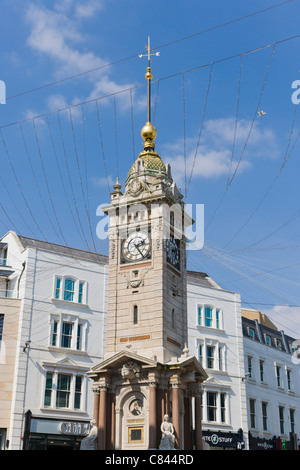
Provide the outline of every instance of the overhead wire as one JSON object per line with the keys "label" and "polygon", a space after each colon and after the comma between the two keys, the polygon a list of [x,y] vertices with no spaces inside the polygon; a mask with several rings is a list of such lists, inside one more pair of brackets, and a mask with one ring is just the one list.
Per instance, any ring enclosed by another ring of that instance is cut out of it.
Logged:
{"label": "overhead wire", "polygon": [[[274,9],[295,1],[296,0],[288,0],[265,8],[243,16],[211,27],[201,31],[188,36],[183,37],[155,47],[152,47],[152,50],[161,49],[165,47],[168,47],[177,43],[188,40],[207,33],[212,31],[238,22],[260,14]],[[89,74],[120,63],[129,60],[139,57],[139,53],[137,53],[111,62],[73,75],[59,80],[54,81],[26,91],[10,96],[6,97],[6,100],[9,100],[37,91],[59,84],[66,82],[66,81],[81,77],[87,74]]]}
{"label": "overhead wire", "polygon": [[280,176],[282,171],[290,157],[298,140],[299,133],[294,144],[291,151],[288,153],[294,129],[297,106],[295,106],[291,128],[287,145],[284,157],[280,167],[275,177],[267,190],[263,196],[258,204],[245,221],[239,229],[230,239],[226,244],[222,245],[225,247],[229,245],[247,225],[251,219],[256,213],[267,197],[270,193],[273,187]]}
{"label": "overhead wire", "polygon": [[100,146],[103,160],[104,167],[106,179],[108,191],[109,194],[111,192],[110,187],[108,175],[107,166],[104,149],[102,133],[101,127],[100,116],[98,101],[98,100],[95,101],[96,105],[97,118],[99,135],[100,142]]}
{"label": "overhead wire", "polygon": [[246,149],[247,145],[253,129],[254,124],[260,105],[263,94],[266,84],[267,79],[270,69],[271,63],[274,55],[275,45],[276,45],[274,42],[272,49],[270,58],[268,63],[267,68],[264,79],[260,94],[256,107],[254,115],[252,119],[248,133],[244,143],[244,145],[234,171],[227,184],[219,202],[214,212],[210,218],[205,230],[207,230],[210,225],[215,217],[224,199],[226,194],[232,183],[237,173],[239,168]]}
{"label": "overhead wire", "polygon": [[119,175],[119,170],[118,151],[118,143],[117,124],[117,116],[116,103],[116,99],[115,94],[113,98],[114,100],[114,112],[115,136],[115,144],[116,162],[116,176],[118,179]]}
{"label": "overhead wire", "polygon": [[68,195],[64,179],[62,175],[62,171],[60,165],[54,141],[53,134],[50,124],[48,115],[47,117],[46,115],[46,121],[50,137],[51,144],[56,163],[58,170],[61,182],[65,197],[69,210],[69,212],[73,220],[75,226],[83,242],[84,242],[83,238],[82,237],[73,213],[73,211]]}
{"label": "overhead wire", "polygon": [[[59,222],[54,203],[52,197],[48,181],[47,174],[44,164],[40,145],[35,122],[35,118],[33,118],[32,121],[38,152],[39,157],[43,173],[47,191],[49,199],[59,231],[61,235],[63,241],[66,245],[66,241]],[[59,240],[60,238],[53,223],[51,224],[56,235]]]}
{"label": "overhead wire", "polygon": [[132,142],[133,158],[133,162],[135,162],[135,144],[134,131],[134,127],[133,110],[133,102],[132,89],[130,89],[130,104],[131,118],[132,136]]}
{"label": "overhead wire", "polygon": [[60,134],[62,147],[63,149],[63,153],[67,171],[68,178],[70,186],[74,204],[81,232],[86,246],[89,252],[90,251],[91,251],[88,244],[82,224],[75,196],[74,190],[70,173],[65,145],[62,129],[60,116],[58,110],[56,114],[57,117]]}
{"label": "overhead wire", "polygon": [[[40,200],[42,203],[45,213],[46,214],[51,226],[53,228],[53,223],[43,197],[40,187],[38,183],[32,163],[27,143],[25,137],[23,129],[22,122],[19,122],[19,127],[25,152],[26,157],[33,177],[34,182],[38,192]],[[46,240],[45,236],[42,237]]]}
{"label": "overhead wire", "polygon": [[96,249],[94,237],[89,212],[87,205],[86,197],[83,185],[80,168],[78,151],[76,141],[74,127],[72,114],[72,110],[70,109],[69,108],[69,113],[71,125],[72,134],[74,149],[76,160],[77,167],[80,183],[81,190],[82,192],[82,196],[85,208],[86,215],[87,215],[90,232],[93,246],[94,247],[94,251],[97,252],[97,249]]}
{"label": "overhead wire", "polygon": [[184,165],[184,171],[185,191],[185,196],[186,198],[187,188],[187,166],[186,145],[186,108],[185,87],[185,75],[183,72],[182,77],[182,93],[183,121],[183,145]]}
{"label": "overhead wire", "polygon": [[186,190],[186,196],[190,185],[194,170],[199,147],[202,134],[203,127],[205,116],[208,100],[209,93],[211,84],[211,80],[212,76],[214,63],[211,63],[210,71],[208,81],[205,100],[202,116],[197,143],[191,171],[188,182]]}
{"label": "overhead wire", "polygon": [[239,113],[240,97],[241,82],[242,70],[242,65],[243,67],[242,61],[243,57],[241,54],[240,59],[240,66],[238,82],[238,88],[237,99],[236,112],[235,119],[234,132],[232,148],[230,165],[228,177],[226,187],[228,186],[230,179],[232,166],[235,152],[235,147],[237,134],[238,120]]}
{"label": "overhead wire", "polygon": [[43,238],[44,238],[44,235],[39,226],[35,218],[28,202],[26,198],[23,190],[20,183],[19,179],[17,175],[9,153],[8,148],[2,131],[0,128],[0,134],[5,152],[6,155],[8,160],[17,185],[20,192],[22,196],[22,198],[31,217],[35,225]]}

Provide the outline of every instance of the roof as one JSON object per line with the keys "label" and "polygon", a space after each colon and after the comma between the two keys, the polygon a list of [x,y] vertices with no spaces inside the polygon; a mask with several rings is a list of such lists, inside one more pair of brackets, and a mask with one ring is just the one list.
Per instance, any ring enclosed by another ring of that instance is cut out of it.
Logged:
{"label": "roof", "polygon": [[191,271],[187,270],[187,282],[190,283],[196,284],[204,287],[215,288],[216,288],[220,289],[220,285],[219,287],[207,274],[203,272]]}
{"label": "roof", "polygon": [[257,310],[249,309],[242,308],[241,311],[242,316],[251,320],[256,320],[262,325],[270,328],[275,330],[279,330],[278,329],[272,322],[267,315]]}
{"label": "roof", "polygon": [[30,247],[45,251],[63,255],[71,257],[83,259],[89,261],[105,264],[108,264],[108,256],[75,248],[43,241],[18,235],[18,237],[24,249]]}
{"label": "roof", "polygon": [[[270,347],[287,352],[287,353],[291,354],[292,350],[292,345],[295,339],[285,334],[283,330],[279,330],[271,328],[265,325],[260,323],[257,319],[252,319],[242,316],[242,324],[243,336],[252,340],[257,341]],[[267,336],[270,342],[267,344]],[[252,332],[253,336],[250,335],[250,329]]]}

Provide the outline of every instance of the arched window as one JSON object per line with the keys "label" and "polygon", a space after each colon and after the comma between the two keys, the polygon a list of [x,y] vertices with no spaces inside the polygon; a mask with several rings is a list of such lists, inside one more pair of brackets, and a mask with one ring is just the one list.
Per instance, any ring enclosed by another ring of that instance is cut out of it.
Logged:
{"label": "arched window", "polygon": [[174,308],[172,309],[171,320],[172,328],[175,329],[175,312]]}
{"label": "arched window", "polygon": [[137,305],[134,305],[133,310],[133,321],[134,325],[138,324],[138,309]]}

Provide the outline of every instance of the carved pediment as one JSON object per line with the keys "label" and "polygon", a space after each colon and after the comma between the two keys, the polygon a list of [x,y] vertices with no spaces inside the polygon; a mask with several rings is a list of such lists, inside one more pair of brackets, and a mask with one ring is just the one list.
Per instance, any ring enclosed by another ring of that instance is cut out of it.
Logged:
{"label": "carved pediment", "polygon": [[[92,376],[92,375],[103,372],[108,372],[111,370],[115,370],[117,369],[125,371],[127,369],[130,373],[130,367],[134,372],[135,370],[134,374],[143,367],[147,366],[152,367],[150,366],[156,367],[158,361],[147,358],[145,358],[129,351],[120,351],[120,352],[105,360],[96,366],[91,369],[87,374]],[[131,368],[132,363],[135,366]],[[122,368],[125,364],[125,369]]]}

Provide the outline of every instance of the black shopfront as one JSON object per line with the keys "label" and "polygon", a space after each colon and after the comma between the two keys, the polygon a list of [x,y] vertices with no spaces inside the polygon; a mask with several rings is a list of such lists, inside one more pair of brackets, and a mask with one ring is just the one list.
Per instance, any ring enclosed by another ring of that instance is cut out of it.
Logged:
{"label": "black shopfront", "polygon": [[243,432],[240,428],[237,433],[231,432],[227,432],[204,430],[202,432],[202,437],[203,441],[209,445],[211,450],[241,450],[245,448],[243,437]]}
{"label": "black shopfront", "polygon": [[25,430],[23,438],[23,450],[80,450],[80,443],[83,438],[88,435],[90,427],[89,421],[69,420],[38,417],[32,416],[30,411],[26,413],[25,420]]}

